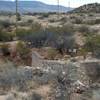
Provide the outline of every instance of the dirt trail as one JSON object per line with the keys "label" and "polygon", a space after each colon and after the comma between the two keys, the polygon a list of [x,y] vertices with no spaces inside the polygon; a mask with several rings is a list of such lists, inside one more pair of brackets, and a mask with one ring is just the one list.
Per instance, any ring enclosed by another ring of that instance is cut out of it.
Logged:
{"label": "dirt trail", "polygon": [[0,96],[0,100],[6,100],[6,97],[4,96]]}

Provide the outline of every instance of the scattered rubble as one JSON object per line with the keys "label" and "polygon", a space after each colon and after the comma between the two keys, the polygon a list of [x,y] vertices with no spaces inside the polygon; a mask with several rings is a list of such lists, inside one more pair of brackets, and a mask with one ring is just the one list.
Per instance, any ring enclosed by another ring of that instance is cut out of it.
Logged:
{"label": "scattered rubble", "polygon": [[[28,66],[22,67],[24,66],[17,67],[13,64],[11,62],[5,63],[7,64],[0,65],[0,92],[5,92],[4,93],[4,95],[1,93],[0,94],[0,98],[4,98],[2,99],[0,99],[1,100],[66,100],[67,97],[67,100],[77,100],[76,97],[79,100],[100,100],[100,96],[99,95],[100,91],[99,76],[99,71],[100,63],[92,62],[88,63],[84,62],[77,62],[69,61],[65,63],[60,63],[60,61],[43,61],[41,65],[42,66],[32,67]],[[45,92],[41,94],[41,90],[45,91],[44,90],[46,90],[42,88],[46,86],[47,86],[48,90],[47,94]],[[95,72],[94,70],[91,74],[91,68],[93,69],[95,67],[96,67]],[[97,80],[96,80],[94,84],[93,80],[98,76]],[[93,75],[95,76],[93,77],[89,76],[91,75]],[[15,91],[17,92],[12,92],[12,90]],[[96,73],[94,72],[98,73],[95,75],[94,74]],[[44,94],[46,95],[44,96],[43,96]]]}

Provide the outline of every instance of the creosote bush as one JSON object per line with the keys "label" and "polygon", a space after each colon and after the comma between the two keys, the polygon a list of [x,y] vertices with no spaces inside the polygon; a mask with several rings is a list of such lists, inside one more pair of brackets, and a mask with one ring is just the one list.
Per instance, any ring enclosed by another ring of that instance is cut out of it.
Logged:
{"label": "creosote bush", "polygon": [[29,58],[30,60],[30,50],[25,43],[26,42],[19,41],[17,44],[16,48],[17,50],[16,49],[17,53],[21,59],[23,61],[25,62],[23,63],[27,63],[28,61]]}
{"label": "creosote bush", "polygon": [[82,33],[83,33],[84,36],[87,36],[85,35],[90,34],[90,30],[88,26],[84,25],[81,26],[81,28],[80,26],[78,31]]}
{"label": "creosote bush", "polygon": [[0,26],[5,27],[3,28],[7,28],[10,27],[11,23],[9,20],[4,20],[6,21],[0,21]]}
{"label": "creosote bush", "polygon": [[6,41],[4,42],[9,41],[11,41],[13,38],[13,33],[12,32],[8,32],[2,29],[2,26],[0,29],[0,41]]}
{"label": "creosote bush", "polygon": [[78,55],[81,56],[87,57],[86,56],[88,52],[89,51],[85,48],[82,48],[78,51]]}
{"label": "creosote bush", "polygon": [[9,56],[10,54],[9,45],[7,44],[4,44],[0,45],[1,50],[4,56]]}
{"label": "creosote bush", "polygon": [[86,37],[86,40],[85,47],[88,51],[93,53],[95,55],[93,56],[100,57],[100,35],[94,35]]}
{"label": "creosote bush", "polygon": [[38,48],[47,46],[52,47],[58,49],[61,53],[65,51],[70,48],[70,49],[74,48],[76,44],[75,45],[74,36],[75,29],[74,26],[71,24],[67,24],[61,27],[50,27],[43,29],[41,25],[36,23],[37,24],[33,24],[31,28],[31,29],[28,30],[24,29],[23,30],[19,29],[17,32],[17,35],[19,39],[26,41],[31,43],[31,47],[40,47]]}
{"label": "creosote bush", "polygon": [[51,59],[55,59],[55,58],[58,53],[59,52],[55,49],[52,48],[48,49],[47,54],[47,58]]}

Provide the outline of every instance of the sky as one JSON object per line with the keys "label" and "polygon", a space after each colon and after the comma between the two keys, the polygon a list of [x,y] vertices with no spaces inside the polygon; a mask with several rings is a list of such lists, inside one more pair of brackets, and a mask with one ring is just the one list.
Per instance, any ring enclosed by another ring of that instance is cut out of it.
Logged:
{"label": "sky", "polygon": [[[69,7],[69,6],[72,7],[78,7],[85,4],[89,3],[93,3],[97,2],[100,3],[100,0],[59,0],[61,6],[62,5]],[[57,4],[57,0],[38,0],[40,1],[51,4]]]}
{"label": "sky", "polygon": [[[68,7],[75,7],[73,8],[78,7],[85,4],[92,3],[97,3],[95,2],[100,3],[100,0],[59,0],[61,6],[62,5]],[[40,1],[48,4],[52,4],[57,5],[57,0],[24,0],[27,1]],[[7,0],[10,1],[15,1],[13,0]]]}

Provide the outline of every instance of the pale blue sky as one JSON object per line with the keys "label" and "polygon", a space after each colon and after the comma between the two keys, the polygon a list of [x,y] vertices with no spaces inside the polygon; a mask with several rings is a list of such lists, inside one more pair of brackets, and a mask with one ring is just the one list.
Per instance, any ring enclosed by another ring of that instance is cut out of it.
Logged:
{"label": "pale blue sky", "polygon": [[[94,3],[97,2],[100,3],[100,0],[59,0],[60,1],[60,5],[69,6],[69,4],[70,4],[70,7],[79,7],[80,6],[88,3]],[[57,0],[31,0],[31,1],[41,1],[41,2],[47,3],[47,4],[54,4],[54,5],[57,5]],[[30,0],[25,0],[25,1],[30,1]],[[7,0],[10,1],[10,0]],[[14,1],[14,0],[11,1]],[[69,3],[70,2],[70,3]]]}

